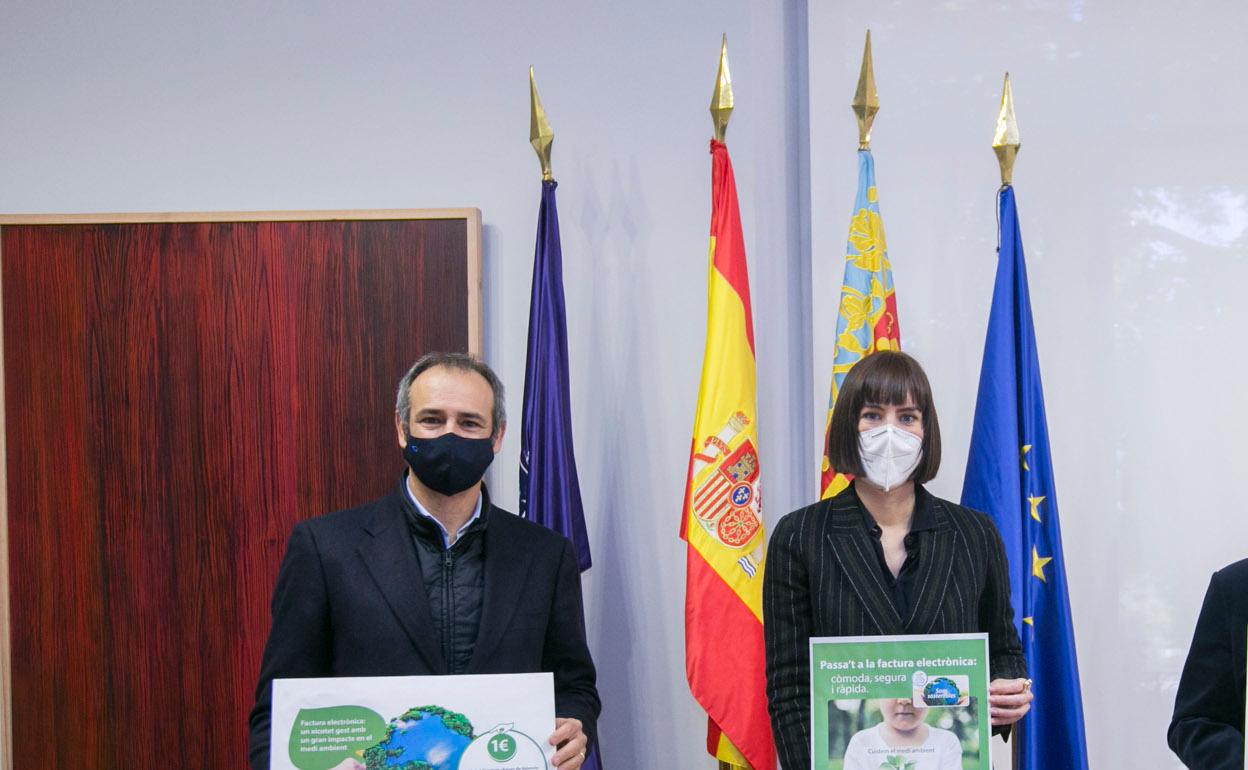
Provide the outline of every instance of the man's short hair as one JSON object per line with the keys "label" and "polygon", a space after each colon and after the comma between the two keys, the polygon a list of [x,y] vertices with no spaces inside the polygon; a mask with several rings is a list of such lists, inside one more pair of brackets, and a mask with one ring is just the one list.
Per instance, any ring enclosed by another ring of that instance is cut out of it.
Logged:
{"label": "man's short hair", "polygon": [[491,388],[493,394],[491,438],[496,436],[506,422],[504,387],[496,374],[488,365],[469,354],[457,352],[431,352],[420,357],[399,382],[396,398],[396,411],[405,430],[409,424],[411,407],[410,400],[410,389],[412,384],[419,375],[433,367],[443,367],[459,371],[475,373],[484,378]]}
{"label": "man's short hair", "polygon": [[859,416],[864,405],[871,404],[900,406],[910,398],[921,413],[923,431],[922,456],[911,478],[918,483],[924,483],[935,477],[940,464],[941,444],[938,420],[928,379],[919,363],[912,357],[899,351],[881,351],[867,356],[853,366],[843,382],[835,404],[826,440],[830,465],[839,472],[860,476],[864,474],[859,448]]}

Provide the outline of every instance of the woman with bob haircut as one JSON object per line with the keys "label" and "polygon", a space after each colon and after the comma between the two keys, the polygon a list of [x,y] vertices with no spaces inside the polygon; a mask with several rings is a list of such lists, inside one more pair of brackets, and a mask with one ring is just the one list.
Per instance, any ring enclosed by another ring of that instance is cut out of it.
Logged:
{"label": "woman with bob haircut", "polygon": [[1020,642],[1014,626],[1005,553],[999,533],[986,515],[932,496],[921,485],[936,476],[940,461],[940,430],[928,380],[918,361],[901,352],[883,351],[867,356],[852,368],[842,384],[827,436],[831,466],[855,478],[842,493],[785,515],[770,538],[766,561],[763,602],[768,704],[777,748],[783,770],[807,770],[810,766],[811,725],[808,659],[810,637],[988,632],[991,723],[1002,731],[1028,713],[1032,696]]}

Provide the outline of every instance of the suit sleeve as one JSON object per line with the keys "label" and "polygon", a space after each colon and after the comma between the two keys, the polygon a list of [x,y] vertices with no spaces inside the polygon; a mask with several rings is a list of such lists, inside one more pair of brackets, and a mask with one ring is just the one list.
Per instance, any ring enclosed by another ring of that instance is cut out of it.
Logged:
{"label": "suit sleeve", "polygon": [[332,641],[328,602],[320,556],[313,535],[305,523],[300,523],[292,530],[272,598],[272,626],[262,659],[255,704],[250,715],[249,759],[252,770],[267,770],[269,763],[272,680],[276,678],[319,677],[331,675]]}
{"label": "suit sleeve", "polygon": [[[977,512],[985,529],[985,543],[987,571],[984,590],[980,598],[978,623],[979,629],[989,634],[989,661],[990,679],[1018,679],[1027,677],[1027,663],[1014,621],[1014,613],[1011,601],[1008,564],[1003,542],[995,526],[987,516]],[[1012,732],[1012,725],[992,727],[992,733],[1008,740]]]}
{"label": "suit sleeve", "polygon": [[554,673],[556,716],[580,719],[591,746],[596,743],[596,722],[601,707],[596,685],[596,672],[586,641],[580,575],[575,554],[571,542],[564,539],[557,576],[556,587],[543,650],[542,669]]}
{"label": "suit sleeve", "polygon": [[979,629],[989,634],[989,663],[991,678],[1019,679],[1027,677],[1027,666],[1018,634],[1014,624],[1014,613],[1011,600],[1007,558],[1002,540],[995,526],[982,514],[977,514],[986,527],[987,571],[984,590],[980,598],[979,615]]}
{"label": "suit sleeve", "polygon": [[1212,577],[1203,603],[1177,692],[1174,711],[1167,735],[1169,746],[1188,767],[1206,770],[1241,770],[1244,766],[1244,685],[1232,673],[1237,669],[1231,635],[1248,633],[1243,625],[1235,627],[1228,600],[1236,591],[1243,592],[1246,586],[1232,586],[1222,571]]}
{"label": "suit sleeve", "polygon": [[764,578],[763,601],[768,709],[781,766],[786,770],[806,770],[810,765],[809,643],[812,622],[809,578],[799,525],[795,527],[793,516],[788,516],[780,522],[769,543]]}

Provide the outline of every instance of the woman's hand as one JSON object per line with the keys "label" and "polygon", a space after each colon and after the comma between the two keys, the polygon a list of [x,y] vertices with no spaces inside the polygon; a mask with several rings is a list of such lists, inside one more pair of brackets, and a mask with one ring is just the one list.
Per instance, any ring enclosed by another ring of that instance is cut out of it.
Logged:
{"label": "woman's hand", "polygon": [[1010,725],[1021,719],[1030,709],[1033,698],[1030,679],[995,679],[989,683],[989,702],[992,726]]}

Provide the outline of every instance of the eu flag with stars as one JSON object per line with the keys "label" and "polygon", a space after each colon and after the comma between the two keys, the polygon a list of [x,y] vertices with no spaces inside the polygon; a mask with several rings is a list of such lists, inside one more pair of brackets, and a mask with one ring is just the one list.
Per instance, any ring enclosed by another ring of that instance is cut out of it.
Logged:
{"label": "eu flag with stars", "polygon": [[999,238],[998,263],[962,501],[965,506],[990,513],[1002,536],[1010,566],[1011,596],[1035,697],[1031,711],[1018,725],[1015,770],[1088,770],[1080,689],[1043,395],[1021,238],[1013,188],[1007,184],[999,191]]}

